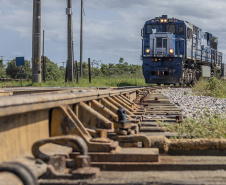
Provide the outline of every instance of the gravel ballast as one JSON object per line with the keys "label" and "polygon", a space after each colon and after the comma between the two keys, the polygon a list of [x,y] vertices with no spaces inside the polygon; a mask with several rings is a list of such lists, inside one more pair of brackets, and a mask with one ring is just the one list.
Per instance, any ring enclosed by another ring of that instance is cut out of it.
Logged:
{"label": "gravel ballast", "polygon": [[219,114],[225,114],[226,110],[226,98],[224,99],[220,99],[212,97],[202,96],[197,96],[193,94],[192,89],[186,88],[179,88],[175,89],[164,89],[160,92],[164,95],[170,99],[168,100],[175,104],[178,108],[180,108],[184,116],[188,117],[192,117],[196,118],[201,116],[205,114],[205,112],[210,112],[210,114],[216,113]]}

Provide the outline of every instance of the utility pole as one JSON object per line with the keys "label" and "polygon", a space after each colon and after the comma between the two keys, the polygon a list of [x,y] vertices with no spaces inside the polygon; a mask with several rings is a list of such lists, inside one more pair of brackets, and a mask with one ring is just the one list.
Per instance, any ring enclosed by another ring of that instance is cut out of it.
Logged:
{"label": "utility pole", "polygon": [[89,76],[89,83],[91,83],[91,76],[92,72],[91,71],[91,65],[90,58],[88,58],[88,62]]}
{"label": "utility pole", "polygon": [[76,83],[78,84],[79,83],[78,76],[78,70],[77,59],[75,62],[76,74]]}
{"label": "utility pole", "polygon": [[39,84],[41,81],[41,0],[33,0],[33,20],[32,39],[32,83],[38,82]]}
{"label": "utility pole", "polygon": [[83,53],[83,0],[81,0],[81,18],[80,33],[80,77],[82,77],[82,67]]}
{"label": "utility pole", "polygon": [[42,58],[43,65],[42,68],[42,79],[45,83],[45,66],[46,68],[45,64],[46,60],[45,62],[44,49],[44,38],[45,32],[43,29],[43,45]]}
{"label": "utility pole", "polygon": [[66,80],[67,78],[69,82],[72,82],[74,78],[73,71],[74,71],[73,68],[73,50],[72,52],[73,48],[73,33],[72,16],[72,0],[67,0],[67,6],[66,10],[67,18],[67,26],[68,24],[67,32],[68,30],[67,37],[67,43],[68,47],[67,45],[68,55],[67,59],[66,74]]}

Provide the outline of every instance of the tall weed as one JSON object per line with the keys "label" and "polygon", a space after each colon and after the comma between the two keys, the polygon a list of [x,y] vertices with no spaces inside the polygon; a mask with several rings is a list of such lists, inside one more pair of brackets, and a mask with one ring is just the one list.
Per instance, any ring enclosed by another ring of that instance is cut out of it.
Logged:
{"label": "tall weed", "polygon": [[209,96],[219,98],[226,98],[226,81],[220,80],[215,77],[213,77],[208,80],[206,79],[201,79],[193,88],[193,92],[198,95]]}
{"label": "tall weed", "polygon": [[226,138],[226,116],[224,115],[218,115],[216,114],[209,116],[207,112],[207,114],[202,116],[198,119],[192,118],[186,118],[183,123],[175,125],[169,125],[164,127],[165,130],[172,132],[175,132],[179,135],[175,138],[183,138],[185,137],[189,139],[194,138]]}

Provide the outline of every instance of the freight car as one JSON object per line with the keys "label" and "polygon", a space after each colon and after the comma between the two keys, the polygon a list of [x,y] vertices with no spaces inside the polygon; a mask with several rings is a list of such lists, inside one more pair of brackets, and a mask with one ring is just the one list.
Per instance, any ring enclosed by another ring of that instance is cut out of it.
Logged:
{"label": "freight car", "polygon": [[146,83],[165,84],[174,84],[187,85],[194,84],[201,76],[205,77],[209,77],[213,76],[217,73],[221,74],[223,70],[222,53],[218,51],[218,38],[212,34],[207,32],[203,32],[200,28],[188,22],[174,18],[170,18],[166,15],[163,15],[147,21],[141,31],[142,41],[142,53],[141,58],[143,62],[142,68]]}

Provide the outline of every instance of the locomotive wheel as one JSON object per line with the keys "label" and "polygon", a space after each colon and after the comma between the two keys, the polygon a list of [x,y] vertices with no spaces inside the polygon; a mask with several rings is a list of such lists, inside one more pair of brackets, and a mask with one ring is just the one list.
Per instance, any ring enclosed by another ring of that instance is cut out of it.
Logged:
{"label": "locomotive wheel", "polygon": [[194,86],[195,85],[197,81],[196,78],[192,80],[190,84],[192,86]]}
{"label": "locomotive wheel", "polygon": [[179,85],[180,87],[184,86],[184,80],[182,76],[180,79]]}

